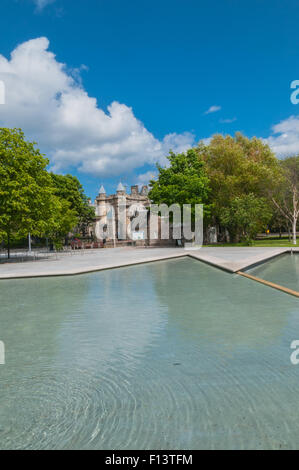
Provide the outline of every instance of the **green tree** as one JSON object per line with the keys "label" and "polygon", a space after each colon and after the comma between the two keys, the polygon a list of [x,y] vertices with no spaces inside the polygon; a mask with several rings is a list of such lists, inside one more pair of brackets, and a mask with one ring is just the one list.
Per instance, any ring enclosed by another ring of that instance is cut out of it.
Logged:
{"label": "green tree", "polygon": [[56,202],[55,213],[55,217],[54,222],[46,233],[47,237],[51,239],[54,243],[56,249],[60,249],[63,245],[66,235],[76,226],[78,219],[76,211],[70,207],[70,203],[67,201],[59,198],[55,195]]}
{"label": "green tree", "polygon": [[277,232],[279,233],[279,237],[282,238],[282,232],[284,231],[288,232],[289,241],[291,241],[291,226],[290,221],[283,216],[280,210],[274,205],[273,206],[273,213],[271,221],[269,223],[269,227],[270,225],[272,231]]}
{"label": "green tree", "polygon": [[26,236],[29,232],[33,235],[40,236],[54,228],[59,201],[55,195],[52,180],[46,169],[48,162],[32,142],[26,142],[23,132],[19,129],[0,128],[0,230],[1,238],[7,242],[8,252],[10,258],[10,247],[12,239],[16,236]]}
{"label": "green tree", "polygon": [[293,244],[297,244],[297,226],[299,214],[299,156],[291,156],[280,162],[281,172],[279,183],[272,191],[272,201],[275,207],[291,226],[292,228],[293,240]]}
{"label": "green tree", "polygon": [[210,180],[211,190],[210,199],[213,209],[213,223],[217,225],[221,221],[221,217],[224,208],[231,208],[233,202],[236,198],[240,198],[245,195],[253,194],[257,197],[270,199],[269,193],[277,184],[281,173],[278,160],[267,144],[256,138],[249,139],[238,132],[234,137],[229,136],[215,135],[208,145],[200,143],[197,150],[200,160],[204,160],[206,164],[206,170]]}
{"label": "green tree", "polygon": [[[157,164],[158,174],[157,180],[150,181],[150,188],[149,197],[154,203],[159,205],[163,203],[169,206],[173,204],[178,204],[181,206],[184,204],[191,204],[193,208],[193,216],[195,204],[203,204],[207,203],[209,195],[209,179],[205,171],[205,166],[203,161],[199,160],[197,153],[195,149],[191,149],[184,153],[176,154],[171,151],[168,157],[170,166],[164,168]],[[209,207],[205,204],[205,216],[209,215]]]}
{"label": "green tree", "polygon": [[223,209],[220,219],[223,226],[227,227],[235,241],[239,241],[240,239],[246,242],[249,242],[255,238],[258,232],[264,230],[271,219],[272,213],[269,203],[266,199],[258,197],[251,193],[250,194],[237,197],[231,201],[230,206]]}
{"label": "green tree", "polygon": [[51,172],[51,176],[56,189],[56,195],[62,200],[69,202],[69,207],[72,212],[76,215],[77,219],[75,223],[72,228],[77,226],[79,231],[83,232],[84,235],[87,229],[87,228],[94,220],[95,216],[95,212],[93,207],[89,205],[89,201],[86,195],[85,195],[83,187],[79,181],[76,177],[69,174],[65,175],[58,175]]}

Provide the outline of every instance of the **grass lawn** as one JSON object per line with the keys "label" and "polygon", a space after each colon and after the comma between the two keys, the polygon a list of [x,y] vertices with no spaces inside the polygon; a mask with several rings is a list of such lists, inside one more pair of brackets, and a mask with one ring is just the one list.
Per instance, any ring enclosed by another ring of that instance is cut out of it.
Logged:
{"label": "grass lawn", "polygon": [[[298,246],[299,248],[299,236],[297,240],[297,245],[294,245],[292,241],[290,243],[288,239],[289,238],[273,238],[269,237],[261,240],[254,240],[250,246],[257,247],[294,247]],[[247,243],[247,245],[243,243],[225,243],[227,244],[208,245],[204,245],[210,247],[215,247],[219,246],[220,247],[240,247],[249,246]]]}

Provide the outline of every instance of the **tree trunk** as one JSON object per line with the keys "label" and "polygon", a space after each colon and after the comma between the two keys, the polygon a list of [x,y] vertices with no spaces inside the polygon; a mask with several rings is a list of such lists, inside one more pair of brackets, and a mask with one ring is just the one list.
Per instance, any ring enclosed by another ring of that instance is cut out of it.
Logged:
{"label": "tree trunk", "polygon": [[297,244],[296,239],[297,226],[298,212],[298,200],[297,187],[294,183],[293,188],[293,221],[292,225],[293,237],[293,244],[295,245]]}
{"label": "tree trunk", "polygon": [[8,259],[10,259],[10,234],[8,231],[7,236],[7,249]]}
{"label": "tree trunk", "polygon": [[294,217],[292,226],[293,238],[293,244],[295,245],[297,244],[296,240],[297,226],[297,218]]}

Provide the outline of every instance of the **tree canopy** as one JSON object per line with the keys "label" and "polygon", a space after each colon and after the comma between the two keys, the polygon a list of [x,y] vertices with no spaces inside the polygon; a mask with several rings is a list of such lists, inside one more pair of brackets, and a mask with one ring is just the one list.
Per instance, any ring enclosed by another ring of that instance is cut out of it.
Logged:
{"label": "tree canopy", "polygon": [[78,230],[85,233],[87,228],[90,223],[94,220],[95,214],[94,208],[90,205],[87,196],[85,195],[83,187],[80,182],[76,177],[69,174],[65,175],[59,175],[51,173],[52,180],[55,187],[56,188],[55,193],[60,199],[69,203],[69,208],[73,211],[73,215],[77,218],[75,225],[78,225]]}
{"label": "tree canopy", "polygon": [[197,147],[180,154],[171,153],[168,157],[169,164],[165,167],[158,166],[158,175],[156,179],[150,182],[151,189],[150,196],[154,203],[171,205],[176,202],[181,205],[188,204],[204,203],[205,223],[206,227],[212,225],[225,228],[231,241],[237,241],[241,238],[248,240],[267,227],[268,223],[281,227],[284,219],[286,227],[292,226],[294,243],[296,243],[296,231],[299,214],[299,157],[291,157],[284,160],[279,160],[265,141],[254,137],[250,139],[238,133],[234,136],[215,135],[208,143],[200,142]]}
{"label": "tree canopy", "polygon": [[228,207],[235,198],[247,194],[253,193],[257,196],[266,198],[269,188],[273,188],[280,174],[278,160],[267,144],[256,138],[249,139],[238,132],[235,137],[229,136],[215,135],[207,146],[200,142],[197,151],[200,159],[204,160],[206,164],[206,170],[210,179],[211,189],[211,199],[213,203],[215,217],[219,216],[223,207]]}
{"label": "tree canopy", "polygon": [[293,239],[293,243],[296,244],[296,236],[299,213],[299,156],[291,156],[280,162],[281,173],[278,186],[277,184],[271,194],[272,198],[272,201],[279,216],[283,216],[287,224],[292,226]]}
{"label": "tree canopy", "polygon": [[242,240],[249,243],[255,238],[257,234],[266,228],[272,216],[272,212],[266,199],[258,197],[251,193],[247,195],[238,196],[234,198],[229,206],[224,208],[220,217],[220,220],[224,227],[228,228],[233,240]]}
{"label": "tree canopy", "polygon": [[[270,195],[278,186],[281,179],[281,172],[278,159],[265,142],[254,137],[250,139],[238,132],[234,137],[230,136],[215,135],[208,144],[200,143],[197,148],[198,158],[206,163],[206,170],[209,177],[211,186],[210,201],[212,209],[212,218],[211,222],[215,225],[221,225],[226,228],[230,236],[231,241],[238,241],[239,237],[246,238],[253,237],[258,227],[262,228],[271,218],[273,207]],[[244,225],[245,221],[243,216],[246,211],[251,216],[250,228],[246,222],[246,231]],[[263,211],[266,217],[261,218]],[[260,223],[263,218],[263,224]]]}
{"label": "tree canopy", "polygon": [[47,236],[57,240],[63,237],[75,226],[86,221],[93,213],[90,208],[82,187],[77,179],[69,175],[63,176],[51,174],[47,171],[48,161],[40,152],[35,143],[26,141],[23,132],[19,129],[0,128],[0,238],[5,241],[8,247],[8,257],[10,250],[10,246],[13,239],[27,236],[29,234],[40,237]]}
{"label": "tree canopy", "polygon": [[18,129],[12,129],[0,128],[0,231],[2,238],[6,238],[8,248],[12,239],[16,235],[25,235],[30,232],[34,235],[41,235],[52,229],[55,224],[56,213],[59,206],[59,201],[55,196],[51,178],[46,169],[48,162],[35,147],[34,143],[27,142],[22,131]]}
{"label": "tree canopy", "polygon": [[149,196],[152,201],[159,205],[163,203],[168,205],[177,204],[181,205],[188,204],[192,205],[205,203],[205,213],[207,216],[209,209],[208,202],[210,190],[210,182],[205,170],[205,165],[203,161],[199,159],[196,149],[191,149],[186,152],[178,154],[171,152],[168,157],[169,167],[162,167],[157,164],[158,174],[157,179],[150,182],[150,188]]}

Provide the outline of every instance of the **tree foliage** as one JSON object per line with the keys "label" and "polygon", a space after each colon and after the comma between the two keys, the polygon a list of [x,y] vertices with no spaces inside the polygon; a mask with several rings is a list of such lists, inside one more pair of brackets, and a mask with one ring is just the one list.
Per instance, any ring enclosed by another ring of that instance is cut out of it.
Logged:
{"label": "tree foliage", "polygon": [[52,180],[46,169],[48,162],[34,144],[25,140],[23,132],[19,129],[0,128],[0,228],[1,238],[5,240],[9,247],[12,239],[16,236],[26,236],[29,232],[33,235],[40,236],[49,231],[54,227],[60,200],[55,196]]}
{"label": "tree foliage", "polygon": [[90,206],[87,196],[85,195],[83,187],[77,178],[69,174],[65,175],[58,175],[51,172],[53,183],[56,189],[55,193],[60,199],[69,203],[69,208],[73,213],[73,215],[77,218],[73,226],[77,226],[79,231],[85,232],[89,224],[93,222],[95,215],[94,208]]}
{"label": "tree foliage", "polygon": [[168,157],[169,166],[164,167],[157,165],[158,173],[157,179],[150,182],[150,188],[149,197],[154,203],[159,205],[163,203],[168,205],[177,204],[181,205],[186,204],[190,204],[194,207],[195,204],[205,203],[205,215],[207,215],[209,210],[208,201],[210,191],[209,180],[205,170],[205,165],[203,161],[199,159],[195,149],[191,149],[184,153],[176,154],[171,151]]}
{"label": "tree foliage", "polygon": [[299,214],[299,156],[291,156],[280,162],[281,174],[279,180],[279,184],[275,186],[274,190],[272,190],[271,195],[272,201],[279,214],[285,218],[287,225],[291,224],[293,236],[293,243],[296,244],[297,226]]}
{"label": "tree foliage", "polygon": [[229,206],[224,208],[223,209],[220,219],[224,227],[227,227],[234,241],[238,241],[241,240],[248,243],[255,238],[258,233],[266,228],[271,218],[272,214],[268,201],[264,198],[260,198],[251,193],[251,194],[239,196],[232,200]]}
{"label": "tree foliage", "polygon": [[[234,137],[230,136],[215,135],[208,144],[200,143],[197,148],[198,158],[206,163],[206,170],[210,180],[211,191],[210,200],[213,224],[225,226],[230,234],[230,238],[239,237],[244,231],[244,221],[240,211],[247,209],[252,216],[256,213],[257,219],[252,221],[252,230],[247,227],[245,236],[253,236],[255,231],[253,227],[259,225],[260,216],[259,209],[270,200],[269,193],[276,187],[281,179],[281,172],[278,160],[267,144],[256,138],[249,139],[238,132]],[[270,201],[266,212],[268,217],[271,206]]]}
{"label": "tree foliage", "polygon": [[76,226],[87,224],[94,218],[94,211],[90,206],[78,179],[70,175],[64,176],[51,174],[47,172],[48,161],[36,147],[35,143],[26,141],[23,132],[19,129],[0,128],[0,238],[7,243],[9,257],[10,245],[13,240],[25,237],[30,233],[34,236],[52,238],[57,245]]}
{"label": "tree foliage", "polygon": [[206,170],[210,179],[211,189],[211,201],[213,204],[215,217],[220,217],[223,207],[229,207],[232,201],[237,197],[252,193],[260,197],[267,197],[267,191],[275,185],[280,173],[277,159],[267,144],[256,138],[249,139],[238,132],[235,137],[218,135],[213,137],[208,145],[200,143],[197,150],[200,159],[204,160],[206,164]]}

